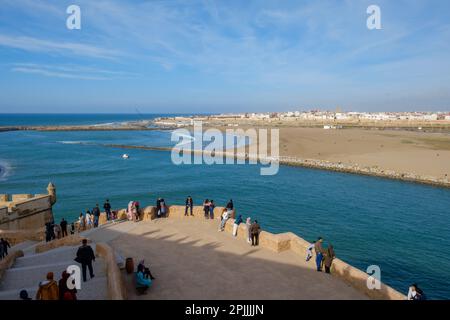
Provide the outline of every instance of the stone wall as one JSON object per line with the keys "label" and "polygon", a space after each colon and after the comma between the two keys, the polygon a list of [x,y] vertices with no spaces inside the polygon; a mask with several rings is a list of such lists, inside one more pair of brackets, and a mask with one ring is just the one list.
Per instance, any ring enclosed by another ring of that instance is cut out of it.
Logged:
{"label": "stone wall", "polygon": [[56,201],[56,193],[54,185],[50,183],[47,188],[48,194],[40,194],[36,195],[28,194],[20,194],[8,195],[4,194],[0,195],[0,230],[34,230],[45,225],[45,223],[53,220],[52,206]]}
{"label": "stone wall", "polygon": [[45,238],[45,232],[44,228],[37,228],[39,229],[29,230],[0,230],[0,237],[8,240],[8,241],[11,245],[15,245],[28,240],[33,241],[43,241]]}
{"label": "stone wall", "polygon": [[0,229],[7,230],[12,230],[35,229],[45,225],[45,223],[51,221],[53,217],[51,200],[51,196],[47,195],[44,196],[34,197],[30,199],[14,202],[7,211],[5,215],[4,209],[0,211]]}

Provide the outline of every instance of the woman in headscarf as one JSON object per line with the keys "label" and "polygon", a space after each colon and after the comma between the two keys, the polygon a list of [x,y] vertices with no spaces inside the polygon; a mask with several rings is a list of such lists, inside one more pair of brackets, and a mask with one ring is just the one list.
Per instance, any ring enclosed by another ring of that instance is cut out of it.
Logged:
{"label": "woman in headscarf", "polygon": [[335,257],[335,254],[333,246],[330,244],[325,252],[324,256],[323,261],[325,267],[325,271],[326,273],[330,273],[330,268],[331,270],[332,263]]}
{"label": "woman in headscarf", "polygon": [[247,242],[250,243],[251,243],[251,230],[250,232],[251,226],[251,219],[249,216],[246,220],[247,236]]}
{"label": "woman in headscarf", "polygon": [[[76,288],[70,289],[68,288],[67,283],[68,278],[69,280],[70,275],[67,271],[63,271],[62,276],[62,277],[59,281],[59,300],[73,300],[77,300],[76,293],[77,293],[77,289]],[[67,298],[69,295],[70,299]]]}
{"label": "woman in headscarf", "polygon": [[130,201],[128,205],[127,212],[127,216],[128,220],[132,221],[131,220],[133,219],[133,215],[132,210],[133,212],[133,207],[134,201]]}
{"label": "woman in headscarf", "polygon": [[239,224],[243,222],[242,217],[242,215],[239,215],[237,219],[235,219],[235,221],[233,225],[233,236],[235,237],[237,236],[237,232],[239,225]]}

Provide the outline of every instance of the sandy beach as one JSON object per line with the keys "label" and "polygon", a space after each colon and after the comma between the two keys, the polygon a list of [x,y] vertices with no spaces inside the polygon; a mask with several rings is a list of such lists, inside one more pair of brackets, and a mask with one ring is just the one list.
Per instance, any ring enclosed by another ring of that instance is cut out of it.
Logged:
{"label": "sandy beach", "polygon": [[378,167],[384,170],[393,170],[397,172],[413,173],[423,176],[430,176],[443,179],[446,175],[450,176],[450,135],[443,133],[413,132],[405,131],[352,129],[328,130],[316,128],[280,128],[280,156],[292,156],[309,159],[324,160],[349,164],[357,164],[361,166]]}

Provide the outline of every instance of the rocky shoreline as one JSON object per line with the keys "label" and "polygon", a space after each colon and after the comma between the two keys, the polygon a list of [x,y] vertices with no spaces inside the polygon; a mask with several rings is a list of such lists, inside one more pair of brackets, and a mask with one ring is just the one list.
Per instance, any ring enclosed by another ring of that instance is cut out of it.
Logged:
{"label": "rocky shoreline", "polygon": [[288,159],[280,159],[280,164],[284,165],[302,167],[332,171],[377,177],[390,179],[436,186],[441,187],[450,188],[450,179],[440,179],[428,176],[422,176],[411,173],[401,173],[391,170],[386,170],[376,167],[361,167],[357,165],[350,165],[341,163],[337,163],[321,160],[305,159],[301,159],[290,157],[279,157],[282,158],[290,158]]}

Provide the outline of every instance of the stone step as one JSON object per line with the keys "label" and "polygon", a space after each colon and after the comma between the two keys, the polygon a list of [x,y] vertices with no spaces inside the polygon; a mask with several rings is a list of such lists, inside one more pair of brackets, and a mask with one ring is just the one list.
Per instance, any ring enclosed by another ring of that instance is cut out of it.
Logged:
{"label": "stone step", "polygon": [[[86,282],[81,282],[81,289],[77,293],[77,300],[104,300],[108,298],[107,293],[107,280],[106,276],[98,277],[97,275],[95,278]],[[22,287],[18,289],[13,289],[2,291],[0,291],[0,300],[20,300],[19,295],[20,291],[24,289],[27,290],[29,296],[34,300],[38,287],[38,283],[34,286],[28,287]]]}
{"label": "stone step", "polygon": [[36,241],[27,240],[11,247],[10,251],[21,250],[25,252],[31,248],[33,248],[40,242]]}
{"label": "stone step", "polygon": [[67,261],[75,258],[78,246],[65,246],[54,249],[41,253],[35,254],[37,253],[25,253],[25,256],[17,259],[12,268],[31,266],[39,265],[48,263],[50,261]]}
{"label": "stone step", "polygon": [[[70,265],[78,265],[81,269],[81,265],[72,260],[60,261],[62,260],[47,260],[51,263],[21,267],[16,267],[9,269],[4,273],[2,281],[0,284],[0,291],[6,291],[23,287],[30,287],[37,286],[40,281],[45,280],[46,274],[53,271],[55,279],[60,279],[62,272]],[[93,265],[94,269],[94,274],[99,277],[102,277],[106,275],[106,267],[103,259],[97,258]]]}

